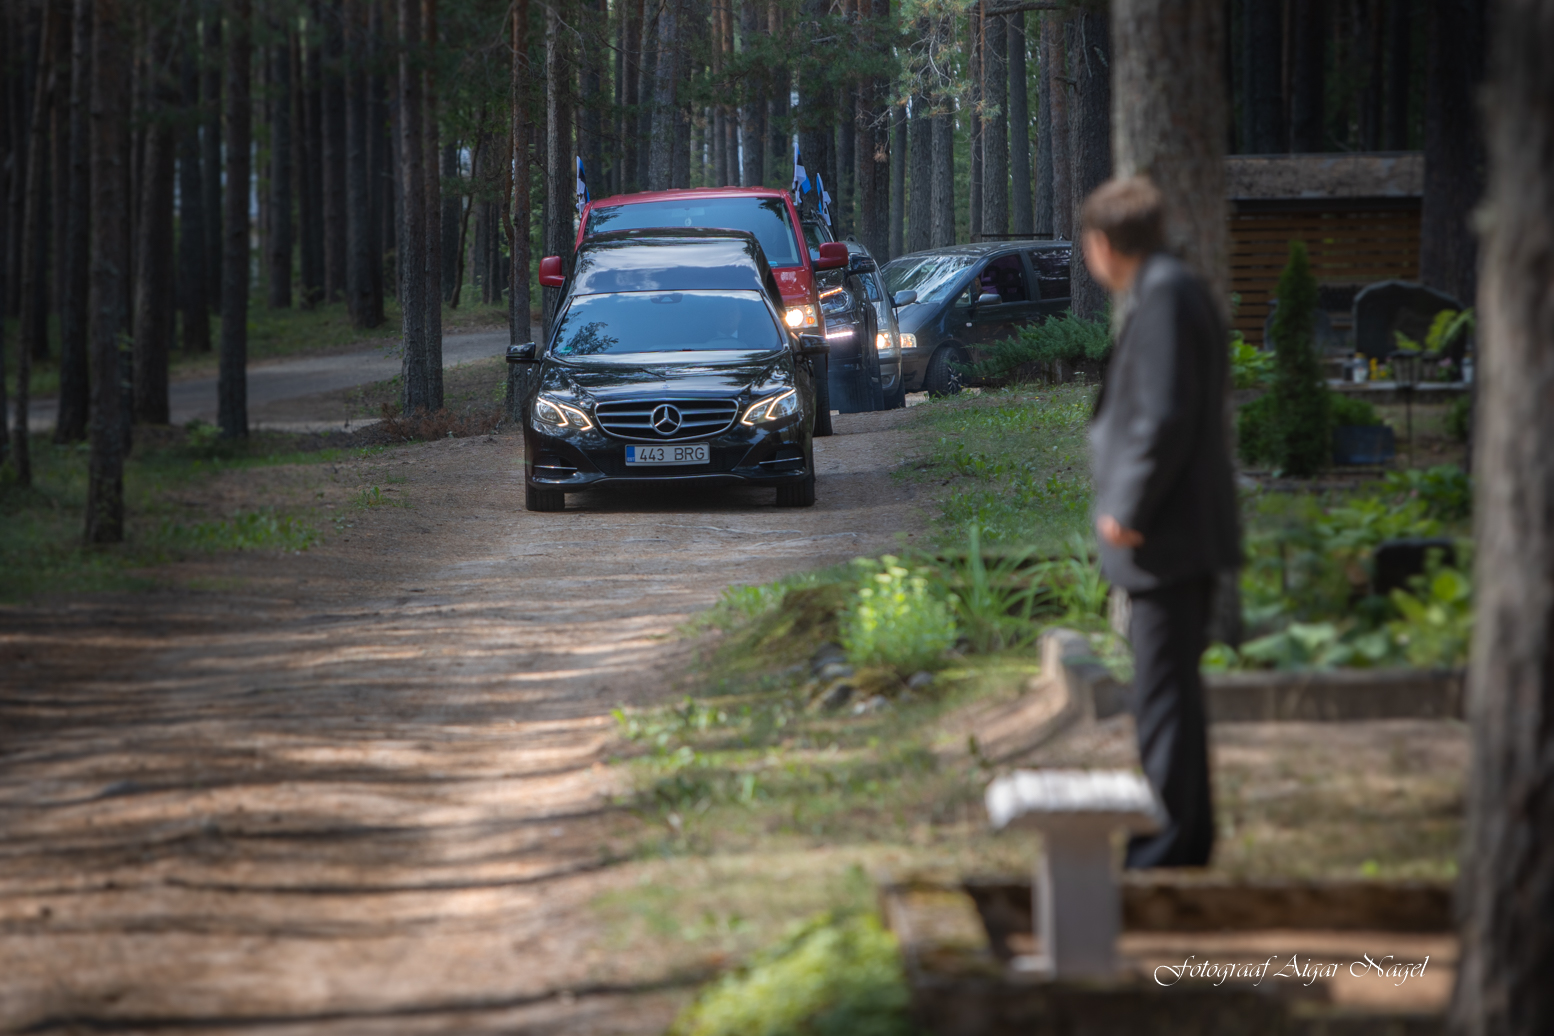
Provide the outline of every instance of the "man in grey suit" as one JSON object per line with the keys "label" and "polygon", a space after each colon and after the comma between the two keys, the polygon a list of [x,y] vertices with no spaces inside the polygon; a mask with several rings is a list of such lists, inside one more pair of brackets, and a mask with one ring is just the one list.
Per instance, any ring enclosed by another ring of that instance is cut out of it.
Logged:
{"label": "man in grey suit", "polygon": [[1095,278],[1117,296],[1126,313],[1097,403],[1091,430],[1097,525],[1103,570],[1113,584],[1126,590],[1131,600],[1130,638],[1135,659],[1134,708],[1142,768],[1171,816],[1168,825],[1157,835],[1132,839],[1127,850],[1127,867],[1198,866],[1208,863],[1214,836],[1205,715],[1199,665],[1205,646],[1214,574],[1241,564],[1240,531],[1224,413],[1229,339],[1219,308],[1206,285],[1164,247],[1162,200],[1155,186],[1138,177],[1107,182],[1090,196],[1082,210],[1084,259]]}

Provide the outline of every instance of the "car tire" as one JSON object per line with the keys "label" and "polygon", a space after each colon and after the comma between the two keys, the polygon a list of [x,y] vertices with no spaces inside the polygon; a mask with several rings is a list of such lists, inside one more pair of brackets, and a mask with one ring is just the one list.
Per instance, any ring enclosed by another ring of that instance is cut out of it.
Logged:
{"label": "car tire", "polygon": [[810,507],[816,502],[816,489],[812,450],[806,459],[808,470],[805,478],[801,481],[776,487],[776,507]]}
{"label": "car tire", "polygon": [[904,408],[906,404],[906,396],[904,380],[904,376],[898,373],[895,389],[886,393],[884,409],[889,410]]}
{"label": "car tire", "polygon": [[929,360],[924,376],[923,384],[924,390],[930,397],[940,397],[958,394],[962,387],[962,375],[954,366],[965,363],[964,357],[960,349],[954,346],[946,345],[940,347]]}
{"label": "car tire", "polygon": [[816,412],[812,435],[818,437],[832,436],[833,432],[831,410],[831,401],[829,377],[829,357],[820,356],[814,360]]}
{"label": "car tire", "polygon": [[565,493],[559,490],[537,489],[531,486],[526,486],[525,500],[526,510],[533,512],[559,512],[565,510]]}

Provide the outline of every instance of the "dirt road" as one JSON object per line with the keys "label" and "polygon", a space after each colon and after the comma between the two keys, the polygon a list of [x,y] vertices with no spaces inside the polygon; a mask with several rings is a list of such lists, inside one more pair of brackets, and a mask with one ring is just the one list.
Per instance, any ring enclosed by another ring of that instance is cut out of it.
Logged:
{"label": "dirt road", "polygon": [[[907,487],[888,477],[909,441],[900,412],[838,418],[839,436],[817,442],[819,503],[811,510],[775,510],[769,491],[577,496],[561,515],[523,512],[516,437],[450,440],[395,449],[356,466],[239,474],[213,490],[238,501],[259,491],[297,493],[331,508],[327,542],[299,556],[241,555],[173,567],[174,590],[0,611],[0,1031],[326,1033],[660,1032],[694,976],[668,974],[654,959],[613,959],[589,920],[588,901],[622,878],[633,822],[611,799],[624,790],[619,770],[606,765],[614,705],[664,700],[681,688],[692,650],[673,631],[730,583],[752,582],[890,547],[924,520]],[[407,505],[352,509],[350,496],[369,483]]]}

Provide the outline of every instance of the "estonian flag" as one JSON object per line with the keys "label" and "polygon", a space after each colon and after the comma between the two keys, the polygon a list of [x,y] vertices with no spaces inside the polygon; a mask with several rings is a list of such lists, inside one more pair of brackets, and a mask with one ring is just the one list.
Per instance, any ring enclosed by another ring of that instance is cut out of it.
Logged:
{"label": "estonian flag", "polygon": [[576,213],[581,216],[584,206],[591,200],[586,181],[585,165],[580,157],[575,156],[576,166]]}
{"label": "estonian flag", "polygon": [[831,198],[828,192],[824,189],[822,176],[817,173],[815,177],[815,186],[818,196],[818,213],[823,222],[828,226],[833,225],[830,211]]}
{"label": "estonian flag", "polygon": [[790,190],[796,202],[802,199],[805,193],[809,190],[808,175],[804,166],[797,136],[795,136],[793,143],[793,162],[794,168],[793,181]]}

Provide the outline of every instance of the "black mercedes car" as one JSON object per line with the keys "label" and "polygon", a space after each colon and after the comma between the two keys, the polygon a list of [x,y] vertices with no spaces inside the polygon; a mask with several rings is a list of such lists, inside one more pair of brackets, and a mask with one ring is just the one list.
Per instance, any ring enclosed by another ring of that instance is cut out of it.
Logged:
{"label": "black mercedes car", "polygon": [[1030,241],[979,242],[909,254],[890,261],[881,271],[886,286],[897,306],[903,373],[907,390],[943,396],[960,390],[960,368],[979,359],[979,346],[1013,336],[1020,325],[1039,322],[1068,309],[1072,245],[1069,241]]}
{"label": "black mercedes car", "polygon": [[548,341],[509,347],[508,362],[530,365],[517,403],[525,434],[526,506],[530,511],[564,510],[565,494],[601,484],[743,484],[775,487],[778,506],[808,506],[815,501],[815,477],[811,436],[816,412],[813,358],[826,354],[825,339],[786,327],[782,296],[757,240],[748,232],[674,228],[601,233],[588,238],[579,249]]}

